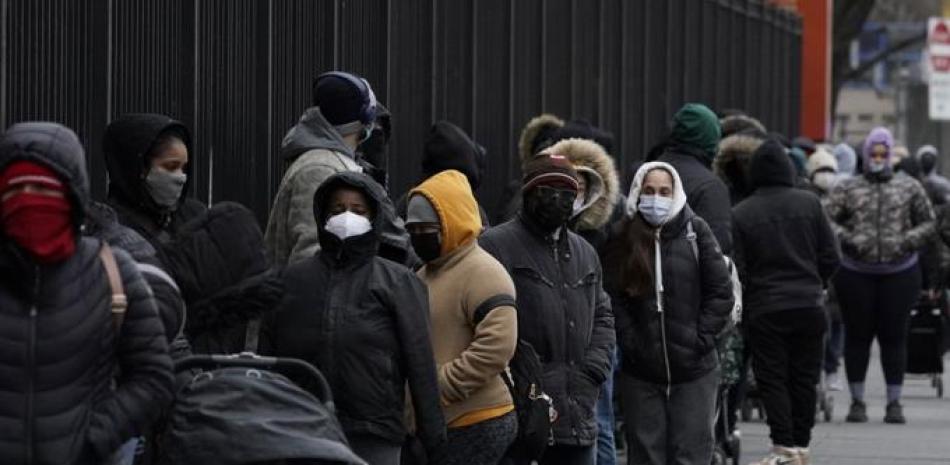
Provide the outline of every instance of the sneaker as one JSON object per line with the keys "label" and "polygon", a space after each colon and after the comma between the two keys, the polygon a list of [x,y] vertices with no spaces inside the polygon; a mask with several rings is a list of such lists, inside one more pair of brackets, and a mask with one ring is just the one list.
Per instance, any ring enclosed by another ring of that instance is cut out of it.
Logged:
{"label": "sneaker", "polygon": [[868,417],[866,411],[866,405],[863,401],[857,400],[853,400],[848,414],[845,420],[850,423],[864,423],[868,421]]}
{"label": "sneaker", "polygon": [[838,373],[826,373],[826,386],[829,391],[843,391],[843,385]]}
{"label": "sneaker", "polygon": [[886,414],[884,418],[884,423],[895,424],[906,424],[906,419],[903,414],[903,410],[901,404],[897,401],[893,401],[888,403],[886,407]]}
{"label": "sneaker", "polygon": [[801,463],[797,449],[778,446],[773,446],[772,451],[765,457],[762,460],[751,463],[750,465],[801,465]]}
{"label": "sneaker", "polygon": [[810,450],[807,448],[798,447],[797,451],[799,458],[799,465],[810,465]]}

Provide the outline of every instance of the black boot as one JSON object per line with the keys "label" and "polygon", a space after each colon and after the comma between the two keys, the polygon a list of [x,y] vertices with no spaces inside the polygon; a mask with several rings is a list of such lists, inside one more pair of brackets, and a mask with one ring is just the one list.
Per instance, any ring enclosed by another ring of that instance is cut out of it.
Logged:
{"label": "black boot", "polygon": [[895,424],[906,424],[906,419],[903,414],[903,410],[901,404],[897,401],[891,401],[886,407],[886,414],[884,418],[884,423]]}
{"label": "black boot", "polygon": [[845,420],[850,423],[865,423],[869,420],[866,412],[866,405],[863,401],[857,400],[853,400],[848,414]]}

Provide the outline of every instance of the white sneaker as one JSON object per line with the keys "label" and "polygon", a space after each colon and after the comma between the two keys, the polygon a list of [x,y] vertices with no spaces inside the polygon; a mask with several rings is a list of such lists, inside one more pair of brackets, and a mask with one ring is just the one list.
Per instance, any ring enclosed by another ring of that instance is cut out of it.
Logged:
{"label": "white sneaker", "polygon": [[804,448],[798,447],[797,451],[799,458],[799,465],[810,465],[810,451],[808,448]]}
{"label": "white sneaker", "polygon": [[843,391],[843,385],[839,376],[837,372],[833,373],[828,373],[826,376],[826,385],[829,391]]}
{"label": "white sneaker", "polygon": [[772,450],[769,454],[761,460],[750,464],[751,465],[801,465],[800,456],[797,449],[778,446],[773,446]]}

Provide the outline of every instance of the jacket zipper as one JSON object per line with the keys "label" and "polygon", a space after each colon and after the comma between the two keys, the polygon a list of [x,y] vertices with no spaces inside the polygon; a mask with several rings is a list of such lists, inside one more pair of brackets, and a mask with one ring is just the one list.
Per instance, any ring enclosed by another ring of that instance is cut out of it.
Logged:
{"label": "jacket zipper", "polygon": [[[668,401],[671,395],[671,372],[668,347],[667,343],[665,319],[664,304],[663,296],[665,291],[658,285],[656,291],[657,309],[659,316],[661,328],[661,342],[663,349],[664,362],[667,382],[665,392]],[[655,260],[658,264],[663,259],[660,255],[661,234],[662,226],[656,230],[655,236],[656,246],[656,256]],[[655,272],[657,275],[657,281],[661,280],[662,269],[655,266]]]}
{"label": "jacket zipper", "polygon": [[35,377],[36,321],[38,312],[36,304],[39,295],[40,277],[40,271],[38,265],[35,270],[35,274],[33,300],[31,304],[29,315],[28,364],[27,394],[25,443],[26,447],[26,463],[29,464],[33,463],[33,453],[34,401]]}
{"label": "jacket zipper", "polygon": [[881,230],[881,224],[882,202],[882,194],[881,183],[876,183],[877,195],[877,210],[876,225],[877,247],[878,256],[876,261],[881,264],[883,257],[882,249]]}
{"label": "jacket zipper", "polygon": [[[561,302],[564,303],[564,289],[567,284],[564,280],[559,258],[559,254],[558,241],[560,236],[552,241],[552,251],[557,278],[554,285],[558,287],[558,292],[561,297]],[[564,358],[567,359],[571,370],[570,382],[568,382],[566,388],[570,391],[568,395],[568,400],[577,403],[573,396],[573,390],[569,387],[574,385],[574,370],[573,361],[570,357],[571,350],[569,344],[571,335],[569,325],[563,325],[565,333],[564,348]],[[576,418],[571,418],[571,429],[572,435],[576,438],[578,435]],[[566,234],[566,230],[562,230],[560,234]],[[553,428],[551,434],[553,443]],[[565,318],[567,316],[565,310]]]}

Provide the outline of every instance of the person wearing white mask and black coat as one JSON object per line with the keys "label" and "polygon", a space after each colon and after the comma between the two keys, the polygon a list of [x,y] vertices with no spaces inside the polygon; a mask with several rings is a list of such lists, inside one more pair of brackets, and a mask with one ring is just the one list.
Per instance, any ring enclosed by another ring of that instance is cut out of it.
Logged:
{"label": "person wearing white mask and black coat", "polygon": [[674,168],[665,162],[645,163],[637,172],[627,199],[625,220],[616,226],[608,243],[605,267],[612,299],[621,354],[620,389],[629,445],[628,463],[654,465],[707,464],[711,461],[714,443],[713,425],[719,380],[719,363],[716,351],[717,338],[727,325],[734,302],[730,277],[720,248],[710,227],[689,208],[682,181]]}
{"label": "person wearing white mask and black coat", "polygon": [[[778,141],[768,140],[756,150],[751,160],[749,172],[753,194],[733,209],[734,258],[743,286],[743,304],[744,320],[754,361],[753,365],[760,394],[766,409],[773,447],[769,456],[755,464],[772,465],[807,457],[816,408],[816,386],[819,381],[823,350],[823,338],[827,325],[824,309],[824,291],[840,264],[840,251],[830,223],[817,196],[795,187],[795,171],[784,147]],[[819,156],[835,161],[832,155],[819,148],[812,156],[811,163]]]}
{"label": "person wearing white mask and black coat", "polygon": [[191,180],[193,156],[189,131],[182,123],[164,115],[141,113],[125,115],[110,123],[104,137],[103,148],[109,179],[107,202],[116,212],[119,223],[136,231],[152,244],[158,253],[160,261],[164,262],[161,245],[170,242],[179,227],[186,222],[203,214],[207,207],[200,202],[187,196]]}
{"label": "person wearing white mask and black coat", "polygon": [[261,342],[269,354],[306,360],[321,370],[329,382],[336,401],[338,417],[354,452],[372,465],[398,464],[402,444],[407,432],[404,424],[406,387],[408,383],[415,415],[418,436],[430,455],[439,449],[446,435],[429,327],[429,309],[427,288],[408,268],[377,256],[381,224],[394,213],[383,188],[365,174],[345,172],[330,176],[316,191],[313,202],[313,215],[318,227],[320,251],[314,256],[290,265],[284,272],[285,297],[281,310],[264,322]]}

